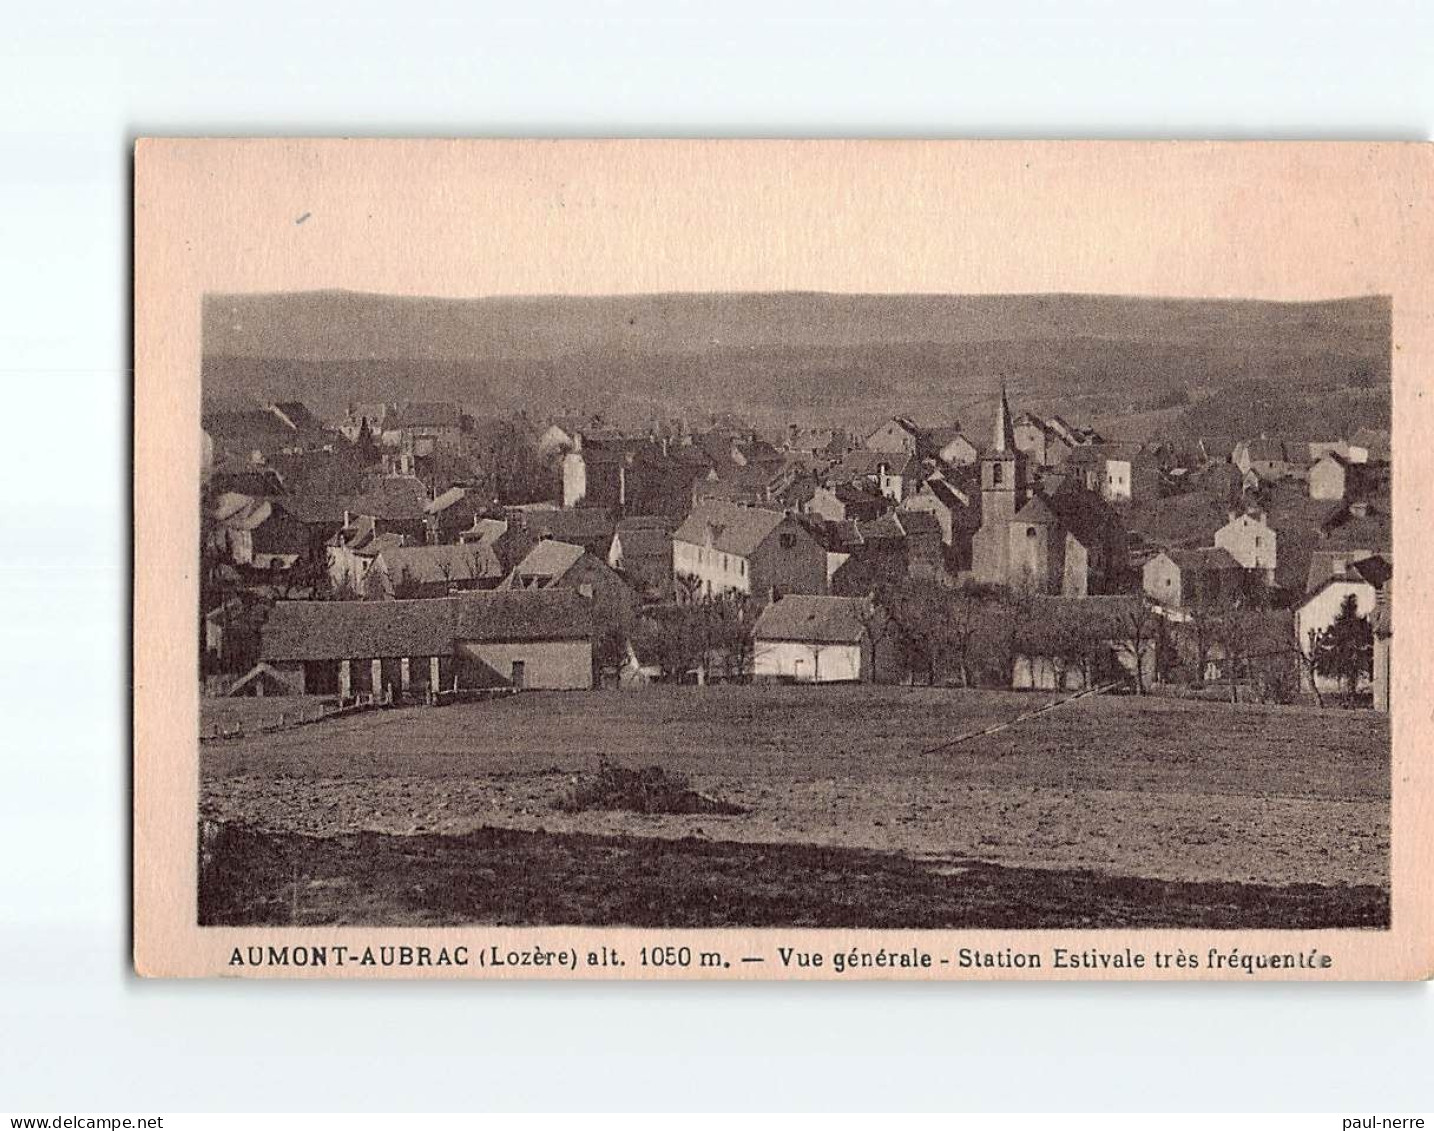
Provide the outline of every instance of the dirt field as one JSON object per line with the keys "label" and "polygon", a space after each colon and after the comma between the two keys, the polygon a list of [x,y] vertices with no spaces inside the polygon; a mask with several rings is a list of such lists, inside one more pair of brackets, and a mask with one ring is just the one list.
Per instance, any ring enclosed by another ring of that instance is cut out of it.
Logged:
{"label": "dirt field", "polygon": [[[1387,917],[1389,767],[1387,719],[1372,713],[1104,697],[1082,700],[1008,730],[932,754],[923,749],[1045,702],[1039,695],[902,688],[713,688],[581,693],[532,693],[493,703],[385,712],[207,746],[201,751],[203,815],[228,826],[205,905],[212,921],[259,921],[274,913],[319,922],[539,921],[642,922],[670,907],[671,924],[758,921],[785,885],[803,889],[790,921],[859,925],[884,920],[1002,923],[1269,925],[1383,922]],[[602,757],[684,773],[696,789],[747,809],[741,816],[655,816],[603,811],[561,812],[557,802]],[[449,876],[444,892],[418,901],[373,889],[346,864],[362,840],[363,855],[423,878],[486,859],[511,879],[484,899]],[[513,855],[566,876],[571,891],[530,884],[539,906],[526,906]],[[686,913],[670,869],[690,886],[694,866],[720,890],[697,895]],[[823,896],[828,876],[866,877],[855,899]],[[278,891],[262,879],[276,854],[285,860]],[[1157,884],[1159,899],[1133,899],[1131,885]],[[494,843],[502,829],[530,834]]]}

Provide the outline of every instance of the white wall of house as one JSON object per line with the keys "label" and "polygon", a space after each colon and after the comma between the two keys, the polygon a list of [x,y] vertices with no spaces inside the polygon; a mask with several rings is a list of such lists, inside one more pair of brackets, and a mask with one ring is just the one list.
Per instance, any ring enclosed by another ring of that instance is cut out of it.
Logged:
{"label": "white wall of house", "polygon": [[745,558],[710,547],[674,540],[673,545],[673,566],[675,575],[687,574],[698,578],[703,595],[715,596],[727,593],[751,593],[751,563]]}
{"label": "white wall of house", "polygon": [[522,684],[525,689],[571,690],[592,688],[592,650],[590,641],[477,642],[460,640],[456,649],[459,656],[480,660],[504,678],[512,678],[514,662],[523,663]]}
{"label": "white wall of house", "polygon": [[[1296,628],[1301,649],[1308,656],[1310,652],[1310,631],[1322,632],[1333,624],[1346,597],[1351,594],[1355,595],[1358,614],[1367,618],[1375,608],[1376,590],[1372,584],[1362,581],[1334,581],[1318,590],[1295,610]],[[1328,681],[1332,687],[1336,681]],[[1326,685],[1321,679],[1321,688]]]}
{"label": "white wall of house", "polygon": [[1243,568],[1265,571],[1267,581],[1272,578],[1277,562],[1277,533],[1260,517],[1249,513],[1235,516],[1215,533],[1214,545],[1227,550]]}
{"label": "white wall of house", "polygon": [[576,507],[587,495],[587,482],[585,458],[580,451],[569,451],[563,456],[562,463],[563,496],[561,501],[564,508]]}
{"label": "white wall of house", "polygon": [[1107,500],[1115,502],[1131,500],[1132,494],[1132,465],[1129,460],[1109,459],[1105,459],[1105,473],[1102,485],[1102,493]]}
{"label": "white wall of house", "polygon": [[1340,461],[1327,455],[1310,468],[1308,481],[1310,498],[1318,500],[1341,500],[1345,497],[1347,485],[1346,469]]}
{"label": "white wall of house", "polygon": [[868,674],[868,668],[863,662],[863,650],[860,644],[819,644],[801,641],[773,641],[757,639],[754,649],[754,675],[758,678],[791,678],[801,682],[858,682]]}
{"label": "white wall of house", "polygon": [[1142,570],[1143,591],[1154,600],[1164,605],[1179,608],[1182,604],[1182,572],[1179,566],[1162,551],[1146,562]]}
{"label": "white wall of house", "polygon": [[331,546],[326,549],[328,573],[331,584],[336,587],[341,587],[347,584],[361,594],[369,571],[374,559],[370,556],[355,554],[349,547]]}

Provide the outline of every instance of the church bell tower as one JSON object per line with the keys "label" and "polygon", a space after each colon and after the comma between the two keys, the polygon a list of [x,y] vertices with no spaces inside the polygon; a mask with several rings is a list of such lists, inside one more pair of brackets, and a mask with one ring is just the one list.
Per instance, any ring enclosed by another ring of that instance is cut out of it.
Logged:
{"label": "church bell tower", "polygon": [[992,584],[1009,584],[1009,524],[1029,497],[1026,456],[1016,447],[1012,420],[1004,380],[1001,389],[991,448],[981,459],[981,526],[973,538],[972,572],[976,580]]}

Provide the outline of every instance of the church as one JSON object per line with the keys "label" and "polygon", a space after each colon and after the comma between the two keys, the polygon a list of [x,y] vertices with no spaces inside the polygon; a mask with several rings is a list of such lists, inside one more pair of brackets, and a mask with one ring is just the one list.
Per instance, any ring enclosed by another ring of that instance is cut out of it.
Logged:
{"label": "church", "polygon": [[1016,444],[1012,416],[1003,382],[991,448],[981,457],[981,525],[972,538],[971,580],[1039,594],[1079,597],[1112,591],[1126,565],[1126,536],[1118,515],[1095,493],[1058,473],[1045,475],[1039,483],[1033,482],[1028,457]]}

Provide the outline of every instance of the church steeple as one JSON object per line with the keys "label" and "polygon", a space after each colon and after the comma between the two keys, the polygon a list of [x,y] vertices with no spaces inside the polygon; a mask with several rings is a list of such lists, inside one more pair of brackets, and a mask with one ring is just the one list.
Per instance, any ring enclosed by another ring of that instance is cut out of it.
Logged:
{"label": "church steeple", "polygon": [[1007,397],[1006,386],[1003,379],[1000,388],[999,406],[994,430],[993,451],[1014,453],[1016,449],[1012,420]]}

